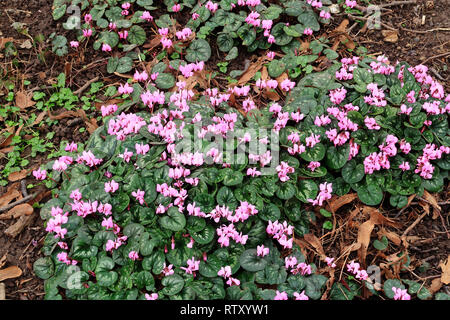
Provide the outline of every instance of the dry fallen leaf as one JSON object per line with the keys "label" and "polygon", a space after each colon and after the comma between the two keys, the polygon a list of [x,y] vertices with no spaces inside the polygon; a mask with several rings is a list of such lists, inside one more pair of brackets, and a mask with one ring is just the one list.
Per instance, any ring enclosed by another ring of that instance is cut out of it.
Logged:
{"label": "dry fallen leaf", "polygon": [[10,188],[5,194],[0,197],[0,208],[5,206],[7,205],[13,200],[21,196],[21,193],[16,189]]}
{"label": "dry fallen leaf", "polygon": [[4,283],[0,283],[0,301],[2,301],[6,299],[5,285]]}
{"label": "dry fallen leaf", "polygon": [[305,233],[304,238],[310,245],[314,247],[319,254],[320,254],[322,259],[325,259],[326,257],[324,250],[320,241],[315,235],[311,234],[306,234]]}
{"label": "dry fallen leaf", "polygon": [[368,246],[369,248],[371,234],[373,229],[375,225],[381,225],[385,224],[390,225],[396,225],[393,221],[383,216],[377,209],[370,207],[364,207],[362,212],[368,211],[370,215],[370,219],[360,225],[358,232],[357,243],[361,244],[358,254],[359,261],[363,263],[365,262]]}
{"label": "dry fallen leaf", "polygon": [[441,289],[442,285],[443,285],[440,278],[435,278],[437,279],[433,279],[431,285],[428,289],[431,294],[433,294],[437,292]]}
{"label": "dry fallen leaf", "polygon": [[280,99],[280,97],[276,91],[269,89],[267,89],[263,91],[263,95],[265,99],[266,98],[272,101],[279,101]]}
{"label": "dry fallen leaf", "polygon": [[46,114],[46,111],[42,111],[37,117],[33,123],[32,125],[34,126],[35,125],[40,123],[44,118]]}
{"label": "dry fallen leaf", "polygon": [[381,228],[381,229],[378,233],[381,237],[384,236],[396,245],[398,246],[401,244],[401,240],[400,236],[399,236],[395,233],[387,230],[383,228]]}
{"label": "dry fallen leaf", "polygon": [[24,215],[30,215],[32,214],[34,210],[32,206],[27,203],[23,203],[25,204],[21,204],[14,207],[7,212],[8,215],[9,213],[12,217],[17,218]]}
{"label": "dry fallen leaf", "polygon": [[384,38],[384,41],[387,42],[394,43],[398,42],[398,31],[394,30],[382,30],[381,32]]}
{"label": "dry fallen leaf", "polygon": [[238,85],[240,86],[245,84],[261,69],[263,65],[269,58],[265,55],[260,57],[259,56],[258,60],[250,64],[248,68],[244,73],[239,80],[237,84]]}
{"label": "dry fallen leaf", "polygon": [[0,38],[0,50],[4,50],[2,49],[4,48],[6,43],[9,42],[13,41],[14,39],[10,37],[11,38]]}
{"label": "dry fallen leaf", "polygon": [[435,197],[427,191],[425,189],[423,196],[424,199],[428,201],[429,205],[430,203],[435,210],[435,211],[433,215],[433,219],[435,219],[439,216],[438,215],[442,209],[439,205]]}
{"label": "dry fallen leaf", "polygon": [[441,282],[447,285],[450,284],[450,255],[448,255],[446,262],[443,262],[439,265],[441,268],[442,269]]}
{"label": "dry fallen leaf", "polygon": [[27,169],[23,169],[23,170],[11,173],[8,177],[8,180],[11,182],[17,181],[21,180],[27,176],[28,172],[28,170]]}
{"label": "dry fallen leaf", "polygon": [[25,49],[31,49],[33,46],[30,40],[28,39],[26,40],[20,44],[20,48]]}
{"label": "dry fallen leaf", "polygon": [[352,194],[347,194],[343,196],[339,197],[336,196],[331,199],[329,204],[331,212],[336,213],[337,210],[344,205],[350,203],[357,198],[357,194],[355,193],[350,193]]}
{"label": "dry fallen leaf", "polygon": [[16,93],[16,97],[15,101],[18,108],[19,107],[21,109],[25,109],[32,106],[36,104],[36,102],[32,100],[32,93],[26,93],[21,91]]}
{"label": "dry fallen leaf", "polygon": [[22,271],[19,267],[15,266],[13,266],[0,270],[0,281],[3,281],[7,279],[10,279],[18,277],[22,275]]}

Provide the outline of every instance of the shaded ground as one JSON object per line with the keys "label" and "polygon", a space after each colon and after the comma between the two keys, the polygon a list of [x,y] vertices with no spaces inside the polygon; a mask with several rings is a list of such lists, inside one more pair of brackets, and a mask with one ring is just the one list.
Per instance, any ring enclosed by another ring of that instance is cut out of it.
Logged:
{"label": "shaded ground", "polygon": [[[32,37],[42,34],[46,40],[52,32],[64,32],[60,22],[54,22],[50,13],[53,0],[4,0],[0,9],[0,38],[12,37],[19,50],[19,66],[15,66],[0,56],[1,67],[16,78],[23,75],[37,87],[48,86],[60,72],[67,71],[69,84],[75,90],[97,75],[108,82],[119,81],[114,77],[105,77],[106,55],[89,49],[83,57],[72,53],[63,59],[51,54],[51,44],[47,43],[36,49],[22,49],[19,45],[30,38],[19,33],[10,25],[14,22],[25,22]],[[420,0],[419,4],[389,7],[393,12],[383,11],[382,22],[394,28],[401,28],[396,42],[386,42],[385,37],[380,30],[365,30],[362,23],[354,26],[350,33],[358,43],[366,47],[370,53],[385,53],[391,61],[407,61],[412,65],[426,63],[436,77],[450,91],[449,55],[445,55],[450,49],[450,32],[441,30],[427,31],[438,28],[449,28],[450,7],[448,0]],[[42,221],[38,215],[40,210],[35,210],[36,217],[32,223],[13,240],[3,233],[15,220],[0,220],[0,267],[17,266],[24,272],[21,277],[4,281],[7,299],[41,299],[43,295],[43,282],[35,278],[32,269],[32,264],[40,255],[40,250],[45,232]],[[401,274],[417,281],[424,280],[427,284],[440,273],[439,263],[447,257],[450,244],[446,230],[450,230],[449,217],[449,191],[448,186],[446,191],[442,192],[437,200],[442,204],[441,216],[436,215],[433,208],[407,235],[415,236],[419,239],[407,248],[413,269]],[[401,235],[425,210],[423,203],[414,203],[397,217],[398,211],[386,205],[384,214],[393,219],[401,226],[395,232]],[[71,141],[85,141],[88,133],[80,134],[76,127],[67,126],[67,119],[62,119],[58,125],[50,130],[57,132],[54,139],[57,146],[62,138]],[[341,240],[334,240],[324,235],[324,247],[327,253],[338,255],[342,247],[354,241],[357,231],[350,228]],[[371,247],[366,260],[377,263],[386,257],[405,248],[391,244],[387,250],[380,254]],[[229,70],[242,70],[250,56],[240,51],[240,56],[229,66]],[[339,224],[344,224],[350,211],[356,207],[353,203],[342,208],[337,218]],[[322,220],[319,219],[314,232],[318,237],[323,236]],[[217,70],[218,57],[213,55],[207,66]],[[30,167],[38,165],[46,160],[41,156],[33,160]],[[338,26],[342,19],[339,15],[328,29],[332,30]],[[424,270],[420,269],[425,261],[430,266]],[[6,192],[7,188],[0,188],[0,196]],[[43,127],[42,134],[50,129]],[[27,177],[27,183],[31,182],[31,178]],[[39,53],[45,58],[40,60]],[[178,21],[182,22],[182,15]]]}
{"label": "shaded ground", "polygon": [[[386,7],[393,11],[382,11],[381,22],[385,24],[381,26],[381,30],[367,30],[367,32],[362,32],[364,29],[357,27],[352,32],[358,42],[368,48],[370,53],[383,53],[388,57],[391,62],[400,61],[406,61],[411,65],[425,64],[430,67],[431,72],[446,88],[447,93],[450,89],[450,2],[447,0],[417,0],[418,4],[413,4],[398,6]],[[389,42],[384,40],[386,37],[382,34],[382,30],[389,31],[386,25],[399,30],[398,36],[398,40],[394,42]],[[381,4],[391,2],[389,1],[376,1]]]}

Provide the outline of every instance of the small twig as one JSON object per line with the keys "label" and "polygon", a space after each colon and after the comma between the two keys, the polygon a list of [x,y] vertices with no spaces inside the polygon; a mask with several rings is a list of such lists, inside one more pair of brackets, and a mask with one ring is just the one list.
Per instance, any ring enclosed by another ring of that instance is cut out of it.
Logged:
{"label": "small twig", "polygon": [[99,78],[98,76],[86,82],[84,85],[74,92],[75,95],[80,96],[84,90],[85,90],[93,83],[99,80]]}
{"label": "small twig", "polygon": [[[368,21],[372,20],[371,18],[359,17],[348,14],[347,17],[353,20],[357,20]],[[398,29],[396,29],[382,22],[380,22],[381,25],[386,28],[393,31],[398,31]]]}
{"label": "small twig", "polygon": [[38,193],[34,193],[34,194],[29,195],[23,198],[8,205],[4,207],[0,208],[0,213],[7,211],[12,208],[20,204],[28,201],[32,199],[37,196]]}
{"label": "small twig", "polygon": [[377,5],[375,5],[381,8],[384,8],[393,6],[402,5],[413,4],[417,4],[417,0],[409,0],[405,1],[394,1],[389,3]]}
{"label": "small twig", "polygon": [[23,197],[27,197],[29,195],[27,191],[26,184],[26,180],[21,180],[21,190]]}
{"label": "small twig", "polygon": [[423,64],[424,64],[429,61],[434,59],[450,55],[450,52],[446,52],[446,53],[441,54],[430,57],[425,60],[420,63]]}
{"label": "small twig", "polygon": [[422,34],[427,34],[427,33],[439,31],[448,32],[450,31],[450,28],[435,28],[428,30],[417,30],[409,29],[405,28],[400,25],[401,26],[399,26],[402,31],[417,33]]}
{"label": "small twig", "polygon": [[403,238],[404,237],[420,222],[420,221],[428,214],[425,212],[415,220],[405,231],[402,235],[401,237]]}
{"label": "small twig", "polygon": [[430,70],[439,80],[444,81],[445,81],[445,77],[444,79],[434,68],[430,68]]}

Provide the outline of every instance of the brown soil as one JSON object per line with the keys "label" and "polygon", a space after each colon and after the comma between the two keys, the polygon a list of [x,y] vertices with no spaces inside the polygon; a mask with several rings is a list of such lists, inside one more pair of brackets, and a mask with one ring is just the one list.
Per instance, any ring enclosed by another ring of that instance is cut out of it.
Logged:
{"label": "brown soil", "polygon": [[[389,7],[386,9],[392,9],[392,12],[385,11],[382,13],[381,22],[392,27],[400,30],[398,36],[398,41],[391,43],[384,40],[382,30],[387,30],[386,26],[382,26],[380,30],[369,30],[364,33],[358,27],[354,29],[353,34],[356,34],[356,40],[361,44],[367,47],[370,53],[383,53],[388,57],[391,62],[402,61],[406,61],[411,65],[426,64],[435,78],[439,80],[446,88],[447,93],[450,88],[450,24],[449,20],[450,12],[450,2],[447,0],[419,0],[417,4]],[[385,3],[389,1],[377,1],[380,3]],[[439,56],[439,55],[447,54],[446,56]]]}

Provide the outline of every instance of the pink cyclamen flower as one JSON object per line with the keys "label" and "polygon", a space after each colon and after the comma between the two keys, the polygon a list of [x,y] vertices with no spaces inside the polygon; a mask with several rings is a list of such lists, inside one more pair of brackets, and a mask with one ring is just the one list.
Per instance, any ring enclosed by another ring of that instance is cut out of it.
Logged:
{"label": "pink cyclamen flower", "polygon": [[162,273],[163,271],[164,276],[169,276],[173,274],[174,274],[173,265],[171,264],[167,266],[166,265],[165,261],[163,267]]}
{"label": "pink cyclamen flower", "polygon": [[373,130],[380,130],[381,128],[376,122],[375,118],[366,117],[364,121],[364,122],[368,129]]}
{"label": "pink cyclamen flower", "polygon": [[285,80],[281,82],[280,86],[282,90],[286,91],[290,91],[291,89],[295,87],[295,82],[290,81],[289,79],[285,79]]}
{"label": "pink cyclamen flower", "polygon": [[393,298],[395,300],[410,300],[411,298],[409,294],[408,294],[406,289],[403,289],[403,290],[400,288],[392,287],[392,290],[394,293],[395,294]]}
{"label": "pink cyclamen flower", "polygon": [[131,94],[134,90],[132,86],[131,86],[127,83],[123,84],[121,84],[118,89],[118,92],[121,94]]}
{"label": "pink cyclamen flower", "polygon": [[89,24],[92,20],[92,15],[90,14],[86,14],[84,17],[84,21]]}
{"label": "pink cyclamen flower", "polygon": [[312,35],[313,34],[313,30],[311,28],[308,28],[304,29],[303,33],[306,35]]}
{"label": "pink cyclamen flower", "polygon": [[72,152],[77,152],[77,144],[75,142],[71,142],[71,143],[66,145],[65,150],[65,151]]}
{"label": "pink cyclamen flower", "polygon": [[74,48],[78,48],[79,46],[79,42],[77,41],[71,41],[70,44],[71,47]]}
{"label": "pink cyclamen flower", "polygon": [[346,0],[345,2],[346,6],[351,7],[349,8],[354,8],[357,4],[358,3],[354,0]]}
{"label": "pink cyclamen flower", "polygon": [[83,36],[86,37],[86,38],[91,36],[92,34],[92,29],[83,29]]}
{"label": "pink cyclamen flower", "polygon": [[337,265],[333,262],[334,260],[334,258],[328,257],[326,257],[325,260],[328,266],[332,268],[335,268],[336,266]]}
{"label": "pink cyclamen flower", "polygon": [[205,6],[207,9],[213,13],[218,10],[218,3],[213,3],[212,1],[208,1]]}
{"label": "pink cyclamen flower", "polygon": [[132,261],[133,259],[133,261],[138,259],[139,257],[138,253],[135,251],[130,251],[128,256]]}
{"label": "pink cyclamen flower", "polygon": [[161,43],[163,47],[164,48],[168,48],[172,47],[172,40],[169,39],[165,37],[163,37],[160,42],[161,42]]}
{"label": "pink cyclamen flower", "polygon": [[263,257],[269,254],[270,249],[265,247],[264,245],[259,245],[261,246],[257,246],[257,256]]}
{"label": "pink cyclamen flower", "polygon": [[122,39],[126,40],[128,36],[128,31],[126,30],[122,31],[119,31],[118,34],[120,39]]}
{"label": "pink cyclamen flower", "polygon": [[309,169],[314,172],[316,168],[320,167],[321,163],[320,165],[320,162],[313,161],[312,160],[308,166]]}
{"label": "pink cyclamen flower", "polygon": [[331,17],[331,16],[330,12],[328,12],[324,10],[321,11],[319,16],[324,19],[330,19]]}
{"label": "pink cyclamen flower", "polygon": [[309,297],[306,295],[304,290],[299,294],[298,292],[294,292],[293,294],[295,298],[295,300],[309,300]]}
{"label": "pink cyclamen flower", "polygon": [[158,295],[157,293],[153,293],[149,295],[149,294],[146,293],[145,296],[146,300],[156,300],[158,299]]}
{"label": "pink cyclamen flower", "polygon": [[152,21],[153,19],[153,18],[150,13],[151,12],[145,11],[142,14],[142,16],[140,18],[147,21],[148,22]]}
{"label": "pink cyclamen flower", "polygon": [[39,167],[38,170],[34,170],[32,173],[34,177],[38,180],[45,180],[47,176],[47,171],[45,170],[41,170]]}
{"label": "pink cyclamen flower", "polygon": [[181,9],[181,5],[179,4],[174,4],[172,7],[172,11],[175,12],[179,12]]}
{"label": "pink cyclamen flower", "polygon": [[399,166],[399,168],[403,171],[405,171],[410,170],[410,166],[408,162],[402,162]]}
{"label": "pink cyclamen flower", "polygon": [[286,292],[282,291],[284,292],[278,292],[280,291],[276,290],[276,294],[274,298],[274,300],[288,300],[288,296]]}
{"label": "pink cyclamen flower", "polygon": [[132,194],[132,196],[136,198],[136,199],[141,205],[144,204],[145,200],[144,202],[145,191],[143,191],[139,189],[137,191],[133,191]]}
{"label": "pink cyclamen flower", "polygon": [[150,150],[150,146],[147,144],[144,145],[143,143],[139,144],[135,144],[136,152],[138,154],[144,155]]}
{"label": "pink cyclamen flower", "polygon": [[221,268],[218,272],[218,276],[225,277],[223,278],[228,278],[232,275],[232,271],[230,266],[224,266],[226,267],[221,267]]}
{"label": "pink cyclamen flower", "polygon": [[102,46],[102,51],[107,52],[111,52],[112,50],[111,46],[108,44],[104,43]]}
{"label": "pink cyclamen flower", "polygon": [[111,182],[106,182],[104,188],[105,192],[109,193],[113,193],[119,189],[119,184],[113,180],[109,181]]}

